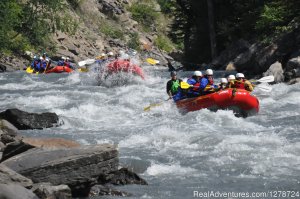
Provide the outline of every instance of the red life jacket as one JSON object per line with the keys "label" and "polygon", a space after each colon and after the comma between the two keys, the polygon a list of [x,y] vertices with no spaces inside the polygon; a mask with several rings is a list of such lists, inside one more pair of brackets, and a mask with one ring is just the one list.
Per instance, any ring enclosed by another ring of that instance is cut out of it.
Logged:
{"label": "red life jacket", "polygon": [[194,91],[199,91],[200,83],[201,82],[198,82],[192,86],[195,86],[191,89]]}
{"label": "red life jacket", "polygon": [[214,81],[213,76],[209,76],[205,75],[205,76],[208,81],[208,85],[214,85]]}
{"label": "red life jacket", "polygon": [[234,83],[234,88],[241,89],[245,89],[245,79],[243,79],[240,81],[236,80]]}

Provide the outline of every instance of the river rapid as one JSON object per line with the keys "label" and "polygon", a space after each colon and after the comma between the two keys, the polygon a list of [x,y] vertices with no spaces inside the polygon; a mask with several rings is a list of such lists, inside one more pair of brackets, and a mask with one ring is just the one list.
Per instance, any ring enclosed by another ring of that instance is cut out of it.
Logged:
{"label": "river rapid", "polygon": [[[23,71],[0,74],[0,112],[10,108],[16,108],[30,112],[54,112],[58,114],[63,125],[50,129],[21,131],[22,135],[40,137],[61,137],[75,140],[84,145],[107,143],[117,144],[119,149],[121,166],[128,167],[143,177],[149,184],[148,186],[130,185],[115,188],[132,193],[134,196],[129,198],[168,198],[173,199],[192,198],[206,191],[235,192],[300,191],[300,88],[299,84],[292,85],[278,84],[272,85],[273,92],[266,93],[257,89],[252,93],[258,97],[260,104],[260,111],[258,115],[246,118],[236,118],[232,111],[223,110],[212,112],[206,109],[181,115],[174,104],[168,101],[146,113],[143,109],[151,103],[161,102],[168,98],[165,89],[165,85],[169,78],[169,72],[164,68],[146,67],[146,82],[137,77],[130,77],[115,86],[116,79],[111,79],[99,86],[94,73],[85,73],[34,75],[27,74]],[[187,72],[183,73],[179,72],[178,76],[183,77],[192,74]],[[100,198],[118,198],[104,195]],[[217,77],[222,76],[223,72],[218,72]]]}

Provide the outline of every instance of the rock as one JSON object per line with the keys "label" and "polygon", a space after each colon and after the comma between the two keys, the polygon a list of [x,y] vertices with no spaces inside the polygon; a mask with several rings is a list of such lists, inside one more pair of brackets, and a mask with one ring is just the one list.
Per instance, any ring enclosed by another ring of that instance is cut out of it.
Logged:
{"label": "rock", "polygon": [[92,187],[89,194],[89,197],[102,196],[108,195],[113,196],[118,196],[127,197],[132,196],[132,194],[122,191],[120,191],[106,185],[107,186],[103,185],[96,185]]}
{"label": "rock", "polygon": [[291,79],[288,83],[289,85],[293,84],[300,83],[300,78],[293,78],[295,79]]}
{"label": "rock", "polygon": [[0,120],[0,135],[2,134],[6,134],[10,136],[16,136],[18,132],[18,129],[10,123],[8,121],[4,120]]}
{"label": "rock", "polygon": [[135,184],[144,185],[148,185],[148,184],[145,180],[140,177],[135,173],[130,171],[126,168],[121,168],[120,170],[112,172],[110,175],[106,176],[105,175],[103,179],[100,175],[99,181],[100,179],[100,184],[108,183],[116,185],[120,185]]}
{"label": "rock", "polygon": [[296,69],[300,70],[300,56],[296,56],[298,57],[290,58],[292,59],[288,60],[286,68],[286,71],[293,71],[291,70]]}
{"label": "rock", "polygon": [[5,111],[0,113],[0,118],[7,120],[20,130],[35,129],[40,129],[53,127],[54,125],[58,123],[59,118],[58,117],[55,113],[45,113],[39,114],[33,113],[29,113],[16,109],[9,109]]}
{"label": "rock", "polygon": [[72,190],[72,196],[84,196],[88,195],[90,188],[96,183],[99,176],[105,176],[113,172],[117,171],[118,163],[118,151],[115,146],[107,144],[103,145],[86,146],[78,148],[49,150],[43,149],[31,149],[26,152],[8,159],[2,163],[17,172],[31,179],[36,183],[43,182],[49,182],[54,185],[67,184]]}
{"label": "rock", "polygon": [[50,149],[66,148],[70,148],[79,147],[80,145],[79,143],[71,140],[67,140],[62,138],[23,138],[23,142],[27,144],[31,145],[35,147]]}
{"label": "rock", "polygon": [[33,192],[17,184],[0,184],[0,199],[39,199]]}
{"label": "rock", "polygon": [[278,83],[284,81],[284,77],[283,73],[282,64],[279,62],[275,62],[275,63],[271,65],[269,69],[264,73],[263,72],[263,76],[266,76],[273,75],[275,79],[275,82]]}
{"label": "rock", "polygon": [[236,42],[233,43],[224,50],[217,58],[212,61],[210,65],[214,66],[215,69],[225,69],[229,62],[234,60],[237,56],[249,50],[250,46],[250,44],[246,41],[241,39]]}
{"label": "rock", "polygon": [[33,184],[33,182],[29,179],[19,174],[2,164],[0,164],[0,184],[7,184],[12,183],[19,184],[24,187],[29,188],[31,188]]}
{"label": "rock", "polygon": [[[3,151],[5,147],[4,142],[3,144],[0,140],[0,152],[4,152]],[[1,161],[1,157],[0,159]]]}
{"label": "rock", "polygon": [[72,197],[71,193],[71,189],[66,185],[52,186],[51,183],[37,183],[39,184],[34,184],[32,189],[31,190],[41,199],[71,199]]}
{"label": "rock", "polygon": [[34,148],[35,147],[31,145],[23,142],[24,141],[15,141],[6,145],[6,146],[3,151],[3,155],[1,160],[0,162],[5,161],[5,160],[10,158],[14,156],[24,152],[30,149]]}
{"label": "rock", "polygon": [[2,143],[7,144],[15,141],[20,140],[20,138],[16,138],[12,136],[6,134],[2,134],[0,138],[1,138],[1,142],[4,142]]}
{"label": "rock", "polygon": [[6,72],[7,67],[5,65],[1,64],[0,65],[0,73],[5,72]]}
{"label": "rock", "polygon": [[225,70],[228,71],[235,71],[236,69],[233,62],[229,62],[229,64],[227,65]]}

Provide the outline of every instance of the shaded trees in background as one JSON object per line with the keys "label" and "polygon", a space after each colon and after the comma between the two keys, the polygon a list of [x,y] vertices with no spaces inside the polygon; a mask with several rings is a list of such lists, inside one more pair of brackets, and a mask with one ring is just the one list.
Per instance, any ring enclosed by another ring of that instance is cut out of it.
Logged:
{"label": "shaded trees in background", "polygon": [[[175,39],[184,37],[185,61],[194,65],[197,63],[206,63],[210,62],[216,48],[217,54],[233,42],[242,38],[252,42],[262,41],[263,42],[271,42],[281,34],[291,30],[299,23],[300,3],[296,0],[250,0],[246,1],[232,0],[176,0],[177,6],[176,13],[176,17],[174,21],[173,30],[179,33],[178,35],[174,34]],[[216,38],[216,42],[210,39],[213,34],[215,28]],[[209,12],[211,15],[214,9],[213,15],[209,18]]]}

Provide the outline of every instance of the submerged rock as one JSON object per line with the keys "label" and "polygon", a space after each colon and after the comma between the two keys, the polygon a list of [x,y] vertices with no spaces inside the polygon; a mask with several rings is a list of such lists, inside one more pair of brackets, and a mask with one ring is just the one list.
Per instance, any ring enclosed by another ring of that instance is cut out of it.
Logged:
{"label": "submerged rock", "polygon": [[5,111],[0,113],[0,118],[8,121],[11,123],[20,130],[34,129],[38,129],[49,128],[54,126],[58,124],[59,119],[57,115],[54,113],[43,113],[39,114],[33,113],[29,113],[16,109],[9,109]]}
{"label": "submerged rock", "polygon": [[72,199],[71,190],[67,185],[63,185],[55,186],[51,185],[51,183],[37,183],[39,184],[34,184],[32,189],[31,190],[41,199]]}
{"label": "submerged rock", "polygon": [[133,195],[130,193],[124,192],[126,191],[121,191],[117,190],[112,187],[105,185],[96,185],[92,187],[90,192],[89,197],[102,196],[108,195],[113,196],[117,196],[128,197]]}

